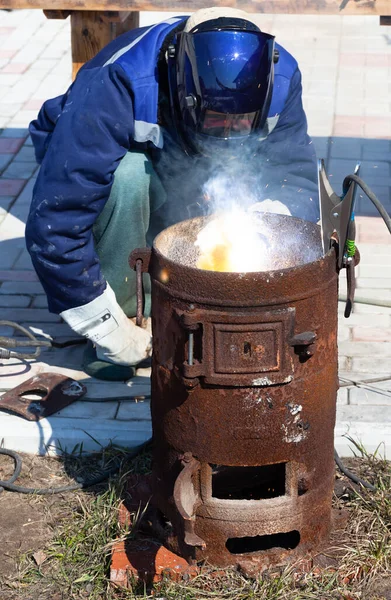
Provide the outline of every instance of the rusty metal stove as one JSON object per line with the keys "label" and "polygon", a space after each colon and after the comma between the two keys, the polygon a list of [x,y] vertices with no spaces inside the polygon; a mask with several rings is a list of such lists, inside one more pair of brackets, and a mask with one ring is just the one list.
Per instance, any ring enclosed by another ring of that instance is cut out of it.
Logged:
{"label": "rusty metal stove", "polygon": [[[204,221],[202,217],[169,227],[157,237],[152,250],[135,250],[129,259],[132,267],[150,274],[152,283],[152,321],[154,342],[151,407],[154,439],[153,503],[172,524],[180,554],[189,561],[205,560],[216,566],[236,565],[245,568],[259,568],[294,560],[314,550],[329,534],[334,473],[333,446],[337,387],[337,320],[338,270],[335,249],[322,256],[320,228],[316,225],[286,216],[270,215],[270,227],[279,234],[297,228],[300,241],[290,248],[290,267],[273,271],[250,273],[227,273],[203,271],[196,268],[194,240]],[[312,248],[315,254],[311,262],[300,264],[303,247]]]}

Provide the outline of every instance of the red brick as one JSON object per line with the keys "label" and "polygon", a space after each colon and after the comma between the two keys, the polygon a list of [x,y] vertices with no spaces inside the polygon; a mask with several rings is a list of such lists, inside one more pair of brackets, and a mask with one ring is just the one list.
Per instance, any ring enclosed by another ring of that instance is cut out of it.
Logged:
{"label": "red brick", "polygon": [[353,335],[352,338],[353,341],[370,342],[389,342],[391,339],[391,329],[380,329],[369,327],[353,327],[352,330]]}
{"label": "red brick", "polygon": [[11,62],[4,67],[3,66],[2,73],[8,73],[19,74],[23,73],[28,69],[29,65],[30,64],[20,63],[15,63]]}
{"label": "red brick", "polygon": [[42,100],[36,99],[31,99],[24,104],[23,107],[24,110],[40,110],[40,109],[45,101],[43,98]]}
{"label": "red brick", "polygon": [[16,51],[17,50],[11,50],[0,49],[0,58],[11,58],[15,55]]}
{"label": "red brick", "polygon": [[110,580],[118,586],[128,587],[135,579],[149,584],[160,581],[164,576],[168,576],[171,580],[179,581],[184,577],[188,578],[196,575],[200,572],[196,566],[190,566],[185,559],[173,553],[159,543],[153,540],[144,539],[134,540],[120,541],[115,544],[112,551],[112,557],[110,573]]}
{"label": "red brick", "polygon": [[333,136],[363,137],[364,133],[364,117],[358,116],[342,115],[338,115],[334,117],[333,132]]}
{"label": "red brick", "polygon": [[18,195],[24,186],[27,181],[20,179],[0,179],[0,196],[14,196]]}
{"label": "red brick", "polygon": [[25,138],[13,138],[1,137],[0,140],[0,153],[4,154],[5,153],[17,153],[23,144],[25,140]]}
{"label": "red brick", "polygon": [[383,244],[391,244],[391,237],[381,217],[356,217],[357,233],[356,237],[358,246],[359,247],[360,243]]}
{"label": "red brick", "polygon": [[361,67],[365,66],[366,62],[366,53],[341,53],[339,57],[339,62],[340,66],[345,67]]}
{"label": "red brick", "polygon": [[379,53],[378,54],[362,53],[356,52],[358,53],[341,53],[339,61],[340,61],[340,66],[347,67],[363,67],[367,66],[380,67],[388,67],[388,55]]}

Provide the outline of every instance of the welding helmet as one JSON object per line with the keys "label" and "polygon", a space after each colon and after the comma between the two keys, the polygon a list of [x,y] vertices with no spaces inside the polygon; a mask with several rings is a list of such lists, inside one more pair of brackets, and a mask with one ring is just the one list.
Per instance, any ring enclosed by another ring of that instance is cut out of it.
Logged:
{"label": "welding helmet", "polygon": [[183,148],[187,154],[213,155],[226,149],[239,151],[248,138],[262,132],[268,115],[273,89],[274,63],[278,60],[278,54],[274,47],[274,37],[261,31],[255,24],[247,19],[227,16],[214,18],[198,23],[188,31],[177,32],[167,52],[171,108],[174,125]]}

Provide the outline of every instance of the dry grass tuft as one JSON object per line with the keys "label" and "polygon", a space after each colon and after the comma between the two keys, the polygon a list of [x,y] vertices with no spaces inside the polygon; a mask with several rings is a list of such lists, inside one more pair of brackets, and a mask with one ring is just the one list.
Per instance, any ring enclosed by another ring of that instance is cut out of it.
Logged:
{"label": "dry grass tuft", "polygon": [[[140,584],[129,590],[114,589],[108,579],[112,542],[131,533],[118,519],[118,511],[124,492],[124,484],[127,473],[147,473],[150,467],[150,458],[147,451],[129,462],[124,452],[113,449],[102,452],[88,468],[94,472],[96,461],[105,468],[114,461],[120,462],[120,472],[106,487],[78,494],[76,508],[56,529],[54,541],[45,549],[46,559],[39,568],[30,555],[21,559],[20,576],[13,582],[12,599],[73,600],[85,598],[92,600],[139,600],[143,599],[180,600],[201,600],[205,599],[230,600],[391,600],[391,463],[377,453],[370,455],[356,443],[357,458],[346,461],[348,467],[357,474],[373,483],[378,489],[375,493],[353,485],[338,474],[347,490],[333,500],[336,508],[348,509],[350,516],[347,528],[336,533],[326,553],[332,559],[328,567],[315,566],[308,573],[299,564],[262,573],[254,580],[234,570],[225,570],[217,573],[205,565],[197,577],[177,584],[167,579],[148,591]],[[74,458],[76,472],[85,467],[82,456]]]}

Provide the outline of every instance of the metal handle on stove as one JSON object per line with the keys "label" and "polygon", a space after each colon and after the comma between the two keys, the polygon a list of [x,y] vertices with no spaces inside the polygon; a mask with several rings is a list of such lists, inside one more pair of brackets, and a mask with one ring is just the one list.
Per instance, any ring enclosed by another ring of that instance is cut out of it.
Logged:
{"label": "metal handle on stove", "polygon": [[144,273],[148,273],[152,250],[151,248],[137,248],[132,251],[129,257],[129,264],[131,269],[136,271],[136,297],[137,301],[136,324],[141,327],[142,323],[145,305],[145,298],[142,275]]}

